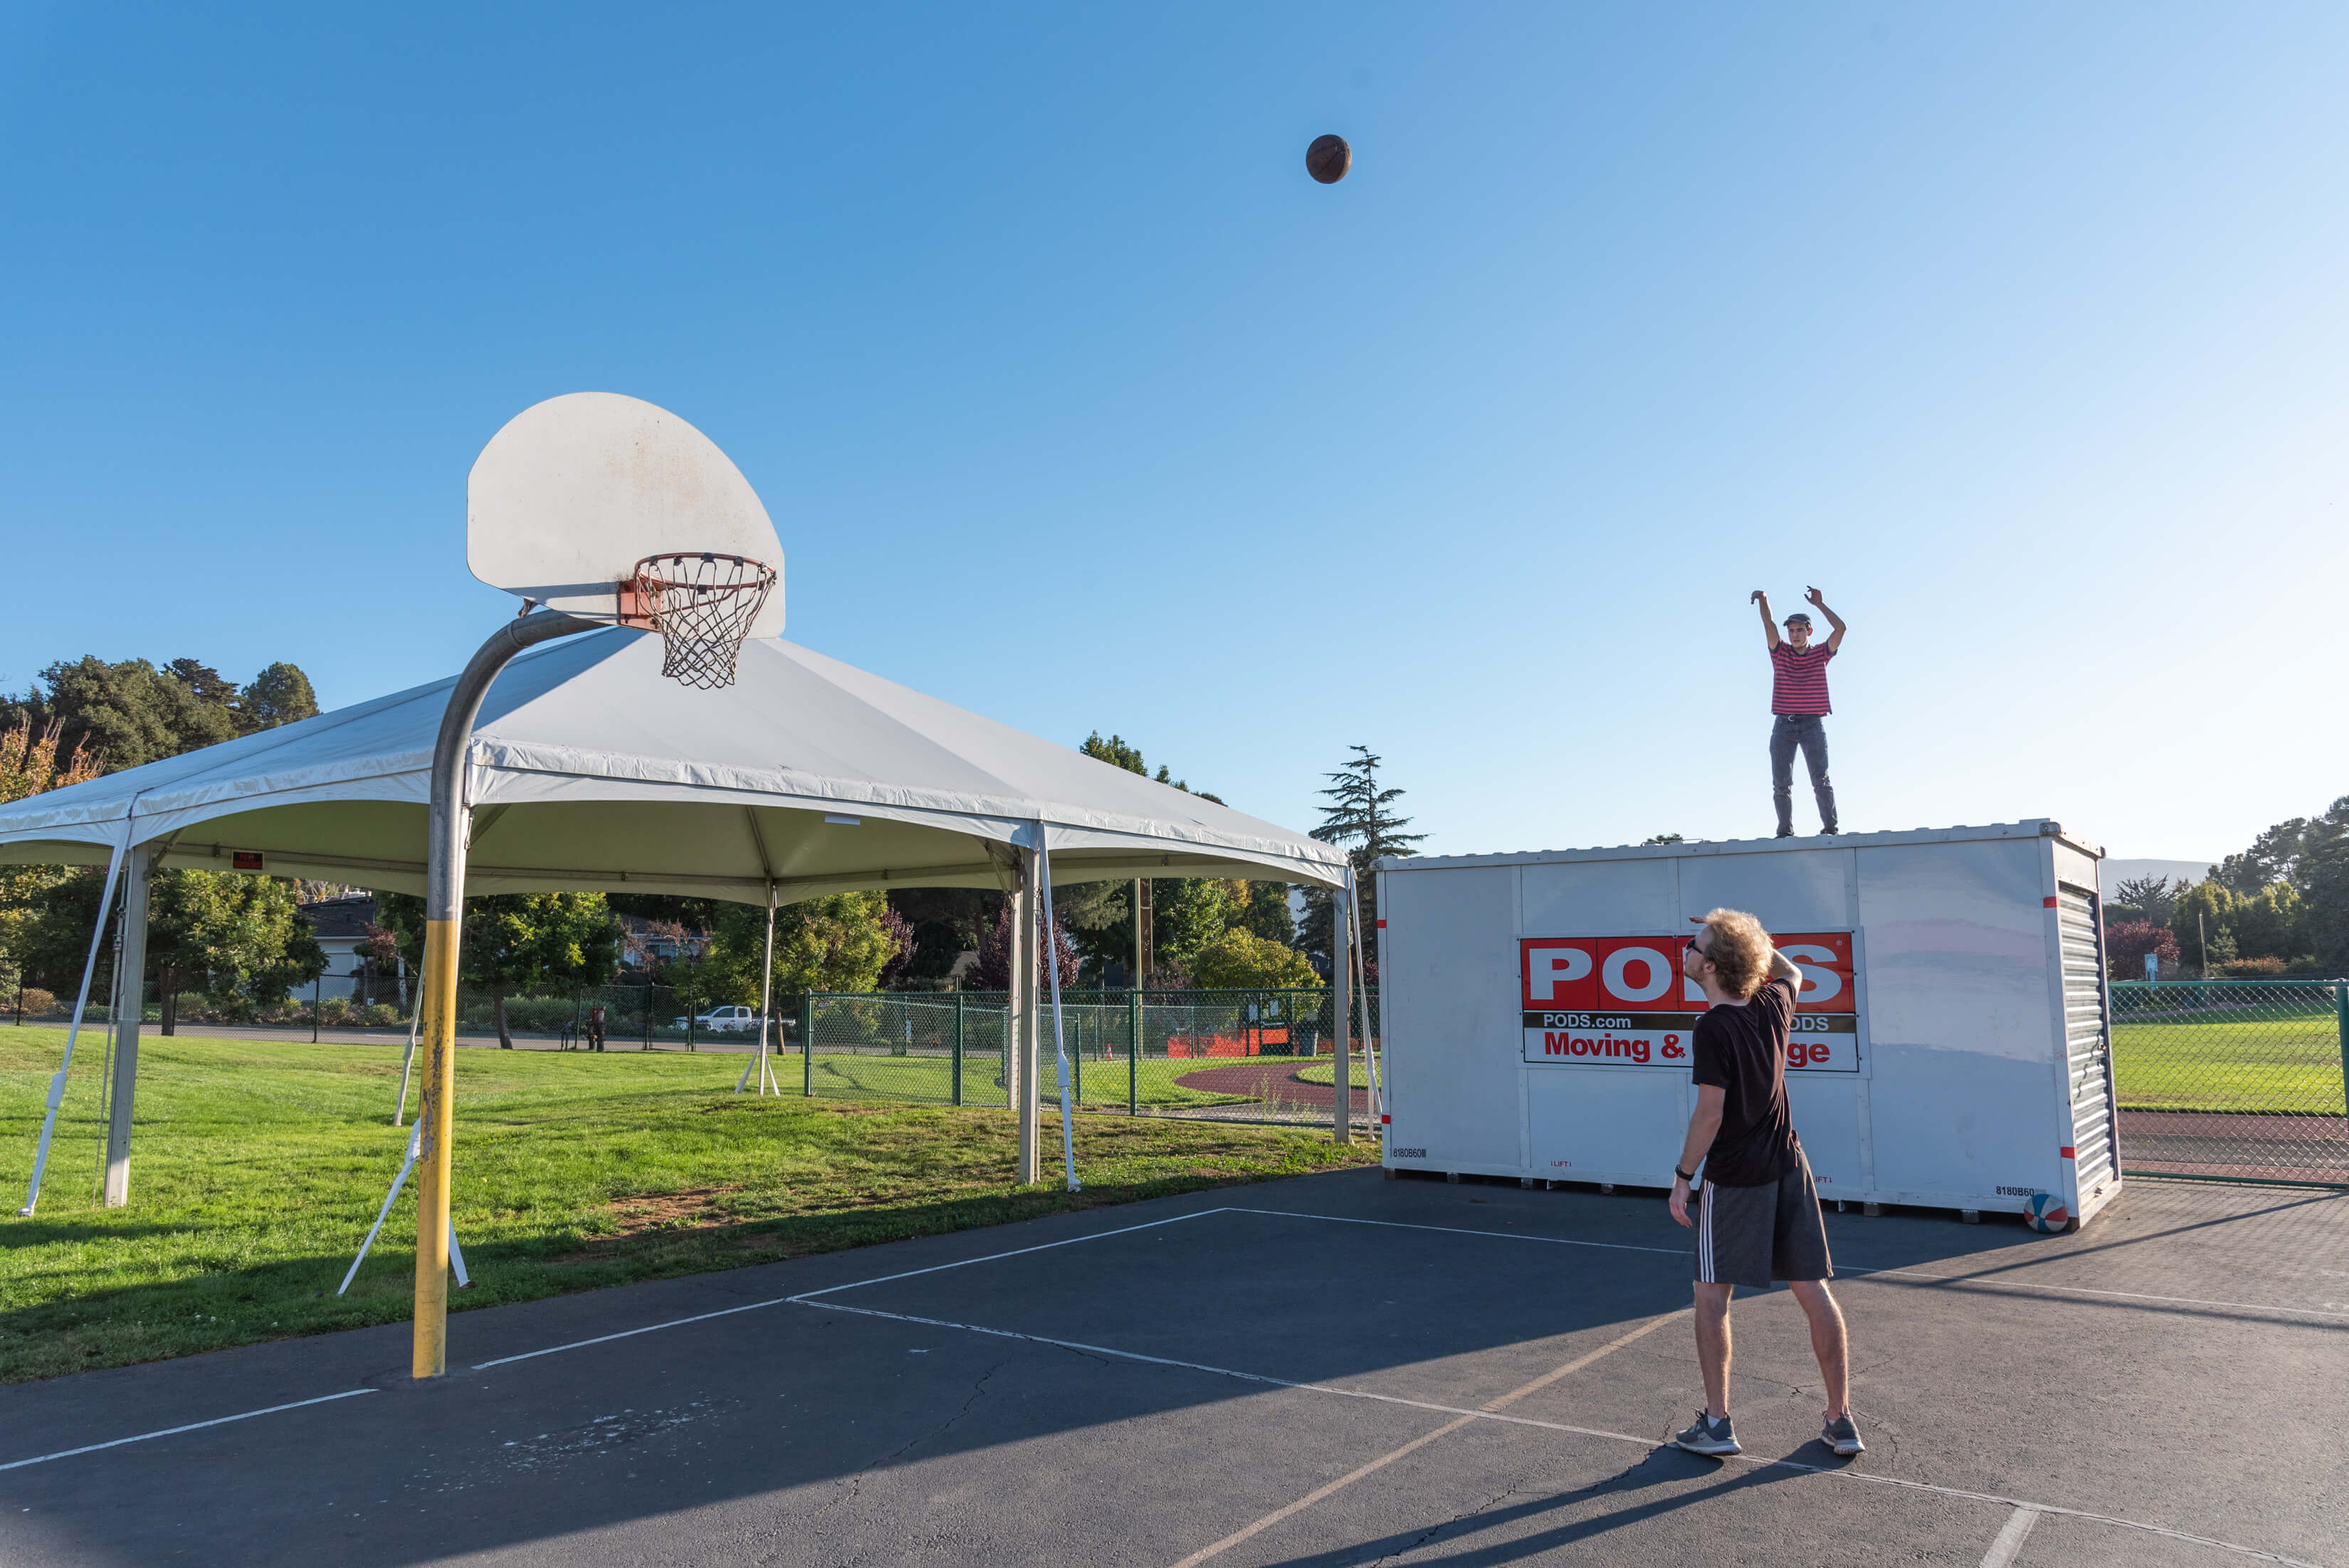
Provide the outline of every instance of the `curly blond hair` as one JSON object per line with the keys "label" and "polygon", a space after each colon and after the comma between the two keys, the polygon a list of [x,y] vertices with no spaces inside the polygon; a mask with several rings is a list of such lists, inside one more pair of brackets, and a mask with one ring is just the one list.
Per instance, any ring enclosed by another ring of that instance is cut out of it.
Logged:
{"label": "curly blond hair", "polygon": [[1768,974],[1774,947],[1770,938],[1757,919],[1749,913],[1717,907],[1705,915],[1703,924],[1713,934],[1704,946],[1703,955],[1713,963],[1720,989],[1744,1002],[1757,991]]}

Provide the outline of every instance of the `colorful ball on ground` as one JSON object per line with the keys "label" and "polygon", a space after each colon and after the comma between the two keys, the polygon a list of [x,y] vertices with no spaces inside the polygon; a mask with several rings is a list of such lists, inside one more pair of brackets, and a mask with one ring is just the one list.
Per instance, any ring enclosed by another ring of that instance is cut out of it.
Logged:
{"label": "colorful ball on ground", "polygon": [[2023,1215],[2024,1222],[2034,1231],[2044,1233],[2064,1232],[2072,1222],[2072,1215],[2062,1199],[2055,1194],[2041,1192],[2033,1195],[2027,1202]]}

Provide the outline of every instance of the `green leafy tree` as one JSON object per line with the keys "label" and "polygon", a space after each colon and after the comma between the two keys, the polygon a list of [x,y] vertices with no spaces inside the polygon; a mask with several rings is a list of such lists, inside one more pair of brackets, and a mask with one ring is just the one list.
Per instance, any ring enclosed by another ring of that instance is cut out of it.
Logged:
{"label": "green leafy tree", "polygon": [[109,664],[92,655],[74,662],[53,664],[42,672],[43,691],[33,699],[47,717],[59,724],[67,741],[96,754],[109,769],[119,771],[233,738],[237,728],[228,707],[202,698],[194,686],[140,658]]}
{"label": "green leafy tree", "polygon": [[2312,845],[2312,833],[2323,838],[2324,819],[2295,818],[2275,825],[2261,833],[2247,851],[2226,857],[2212,872],[2212,878],[2235,892],[2248,896],[2274,882],[2293,883],[2299,879],[2301,861]]}
{"label": "green leafy tree", "polygon": [[[868,992],[875,989],[885,968],[902,954],[905,939],[903,921],[892,922],[889,901],[880,892],[843,892],[785,905],[776,912],[773,987],[776,997],[815,992]],[[764,945],[766,912],[762,906],[720,903],[712,922],[709,948],[698,965],[672,977],[701,1000],[735,1002],[755,1006],[760,1003],[760,963]]]}
{"label": "green leafy tree", "polygon": [[[54,720],[37,723],[28,717],[0,726],[0,804],[94,779],[101,770],[95,758],[63,742],[62,727]],[[69,876],[67,868],[50,864],[0,868],[0,987],[12,996],[23,975],[26,942],[46,895]]]}
{"label": "green leafy tree", "polygon": [[2230,931],[2241,958],[2292,960],[2303,951],[2301,929],[2305,912],[2303,897],[2287,882],[2272,882],[2242,899],[2233,911]]}
{"label": "green leafy tree", "polygon": [[[191,870],[158,872],[150,887],[147,959],[165,995],[165,1032],[172,1032],[177,1020],[173,998],[183,988],[200,989],[221,1005],[282,1003],[295,986],[307,984],[322,975],[328,961],[298,912],[291,884],[276,878]],[[78,988],[105,881],[103,869],[83,868],[67,874],[44,893],[26,941],[27,968],[57,989]],[[100,956],[98,976],[109,976],[115,933],[109,928]]]}
{"label": "green leafy tree", "polygon": [[1193,985],[1206,989],[1276,989],[1317,987],[1320,982],[1308,959],[1293,947],[1237,928],[1226,930],[1194,954],[1189,966]]}
{"label": "green leafy tree", "polygon": [[2324,814],[2307,825],[2295,869],[2304,903],[2301,924],[2301,939],[2327,975],[2349,975],[2349,795],[2335,800]]}
{"label": "green leafy tree", "polygon": [[277,879],[197,870],[171,870],[157,873],[150,892],[147,957],[156,975],[162,1000],[162,1034],[176,1034],[178,995],[185,989],[202,990],[214,1003],[228,1004],[242,996],[261,1004],[283,1001],[292,988],[313,982],[325,973],[328,960],[298,912],[292,886]]}
{"label": "green leafy tree", "polygon": [[[1366,942],[1375,928],[1375,882],[1370,868],[1381,857],[1412,855],[1426,835],[1402,832],[1413,820],[1396,815],[1392,808],[1405,791],[1399,788],[1381,787],[1378,772],[1383,760],[1364,746],[1354,745],[1354,758],[1326,777],[1331,781],[1324,794],[1323,822],[1310,830],[1311,836],[1325,843],[1344,846],[1356,872],[1361,903],[1360,922]],[[1324,966],[1334,953],[1332,900],[1327,890],[1309,888],[1305,892],[1306,912],[1298,944]]]}
{"label": "green leafy tree", "polygon": [[233,698],[234,717],[239,733],[251,733],[316,717],[320,711],[310,682],[299,666],[280,661],[268,665]]}
{"label": "green leafy tree", "polygon": [[[501,1048],[513,1048],[505,1004],[509,995],[537,988],[606,980],[616,962],[620,933],[601,893],[547,892],[476,896],[464,901],[459,970],[460,983],[489,991]],[[421,900],[408,894],[385,894],[379,903],[379,917],[411,966],[421,968],[424,925]]]}
{"label": "green leafy tree", "polygon": [[1641,841],[1644,846],[1662,846],[1681,843],[1685,841],[1683,835],[1676,832],[1653,835]]}
{"label": "green leafy tree", "polygon": [[2232,922],[2246,901],[2215,878],[2178,888],[2168,924],[2178,944],[2182,961],[2200,970],[2211,969],[2238,956]]}

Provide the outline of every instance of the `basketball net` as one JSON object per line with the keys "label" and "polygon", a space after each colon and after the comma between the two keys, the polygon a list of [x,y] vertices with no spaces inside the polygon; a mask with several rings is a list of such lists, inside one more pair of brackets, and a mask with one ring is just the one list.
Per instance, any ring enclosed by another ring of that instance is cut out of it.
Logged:
{"label": "basketball net", "polygon": [[647,557],[637,562],[632,578],[620,588],[619,624],[657,630],[665,644],[663,675],[700,689],[719,689],[734,684],[740,647],[777,580],[773,567],[741,556],[704,552]]}

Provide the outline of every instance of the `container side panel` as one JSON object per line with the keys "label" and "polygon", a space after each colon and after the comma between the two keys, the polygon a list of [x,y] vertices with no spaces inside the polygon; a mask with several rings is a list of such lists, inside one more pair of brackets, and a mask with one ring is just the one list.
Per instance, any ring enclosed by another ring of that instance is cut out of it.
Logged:
{"label": "container side panel", "polygon": [[1857,1082],[1850,1079],[1831,1079],[1807,1074],[1788,1074],[1787,1087],[1790,1112],[1817,1186],[1826,1197],[1860,1198],[1863,1193]]}
{"label": "container side panel", "polygon": [[1972,1053],[1878,1046],[1870,1100],[1874,1129],[1876,1190],[1975,1194],[2003,1201],[2016,1209],[2033,1192],[2063,1191],[2062,1130],[2050,1105],[2045,1065]]}
{"label": "container side panel", "polygon": [[1521,1170],[1521,1018],[1516,934],[1516,885],[1513,867],[1389,874],[1380,913],[1387,927],[1380,987],[1392,1119],[1385,1134],[1386,1163],[1419,1169]]}
{"label": "container side panel", "polygon": [[1863,849],[1857,852],[1857,887],[1861,922],[1867,933],[1866,963],[1871,1037],[1879,1058],[1901,1047],[2048,1064],[2054,1059],[2057,1038],[2048,1003],[2048,962],[2037,842],[1992,841],[1954,845]]}
{"label": "container side panel", "polygon": [[2069,1118],[2059,1119],[2047,1089],[2061,1043],[2051,1005],[2041,842],[1995,841],[1861,849],[1857,855],[1857,887],[1864,928],[1874,1080],[1870,1095],[1876,1190],[1980,1193],[1984,1200],[2018,1200],[2034,1191],[2060,1190]]}
{"label": "container side panel", "polygon": [[2067,1070],[2072,1123],[2070,1142],[2075,1149],[2075,1202],[2114,1178],[2116,1169],[2114,1099],[2111,1091],[2111,1047],[2097,894],[2085,886],[2059,885],[2059,913],[2067,1053]]}
{"label": "container side panel", "polygon": [[1681,923],[1679,903],[1674,892],[1673,861],[1663,859],[1576,861],[1527,864],[1522,872],[1526,934],[1562,936],[1660,933],[1675,930]]}
{"label": "container side panel", "polygon": [[1680,882],[1682,916],[1700,916],[1719,906],[1752,913],[1773,933],[1846,930],[1851,920],[1846,874],[1851,850],[1821,848],[1763,854],[1688,857],[1681,861]]}
{"label": "container side panel", "polygon": [[1630,1069],[1534,1068],[1527,1072],[1533,1174],[1548,1180],[1617,1182],[1663,1188],[1672,1184],[1671,1169],[1688,1129],[1684,1077]]}

